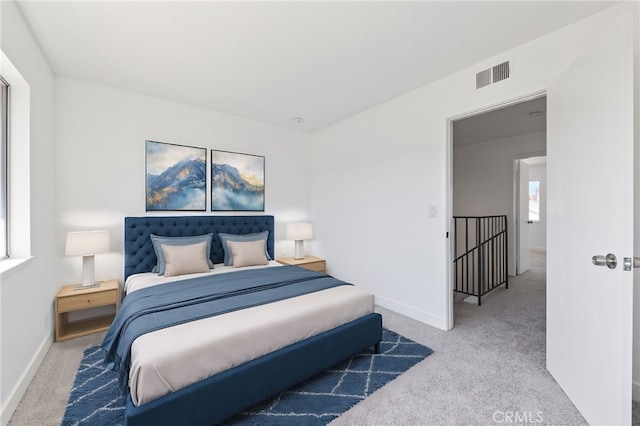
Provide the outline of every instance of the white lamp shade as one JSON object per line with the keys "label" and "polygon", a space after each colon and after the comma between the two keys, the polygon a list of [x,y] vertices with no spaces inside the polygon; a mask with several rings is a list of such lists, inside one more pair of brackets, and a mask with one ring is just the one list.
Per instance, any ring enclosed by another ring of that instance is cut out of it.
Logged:
{"label": "white lamp shade", "polygon": [[291,240],[309,240],[313,238],[313,228],[311,223],[291,223],[286,225],[286,230],[285,234],[286,239]]}
{"label": "white lamp shade", "polygon": [[99,231],[88,231],[68,232],[66,244],[65,254],[70,256],[77,255],[85,256],[108,252],[110,249],[109,233],[103,229]]}

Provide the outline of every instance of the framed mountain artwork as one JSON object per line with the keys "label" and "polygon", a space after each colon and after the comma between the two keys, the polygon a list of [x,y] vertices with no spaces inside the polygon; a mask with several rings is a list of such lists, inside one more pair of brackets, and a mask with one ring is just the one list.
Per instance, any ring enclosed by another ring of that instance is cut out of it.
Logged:
{"label": "framed mountain artwork", "polygon": [[264,211],[265,199],[264,195],[265,185],[265,157],[255,155],[215,150],[211,150],[211,211]]}
{"label": "framed mountain artwork", "polygon": [[146,140],[146,211],[206,211],[206,149]]}

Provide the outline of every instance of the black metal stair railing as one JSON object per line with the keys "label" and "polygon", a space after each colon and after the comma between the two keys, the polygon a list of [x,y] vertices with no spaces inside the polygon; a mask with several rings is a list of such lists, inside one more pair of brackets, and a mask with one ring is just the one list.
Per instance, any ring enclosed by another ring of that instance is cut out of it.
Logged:
{"label": "black metal stair railing", "polygon": [[490,291],[504,284],[508,290],[508,242],[507,219],[506,215],[497,215],[495,216],[454,216],[454,291],[460,293],[477,297],[479,307],[481,303],[481,298]]}

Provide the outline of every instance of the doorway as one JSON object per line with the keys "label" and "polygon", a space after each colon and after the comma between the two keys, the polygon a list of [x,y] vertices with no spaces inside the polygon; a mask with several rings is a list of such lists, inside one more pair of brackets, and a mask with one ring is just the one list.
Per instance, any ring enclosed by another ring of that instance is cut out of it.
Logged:
{"label": "doorway", "polygon": [[514,184],[515,214],[514,212],[516,237],[515,250],[515,258],[516,268],[515,275],[525,274],[529,270],[530,262],[530,252],[545,254],[546,250],[546,155],[514,159],[514,166],[515,173]]}
{"label": "doorway", "polygon": [[[453,217],[506,217],[507,227],[507,249],[503,252],[508,275],[513,276],[525,272],[527,268],[518,270],[518,260],[526,262],[529,244],[517,219],[518,192],[514,190],[518,181],[518,166],[529,169],[529,161],[536,166],[543,161],[537,158],[546,156],[546,98],[543,93],[535,96],[479,113],[470,114],[453,120],[451,127],[451,211]],[[454,235],[452,239],[452,260],[458,258],[459,241],[469,239],[465,236]],[[493,291],[494,287],[481,285],[476,289],[478,301],[485,291]],[[528,176],[523,181],[522,197],[525,203],[528,196]],[[524,223],[528,226],[528,204],[523,204],[522,213],[525,218]],[[451,273],[454,281],[460,276],[460,271],[454,268]],[[475,270],[486,271],[491,265],[483,266],[477,263]],[[451,325],[453,325],[453,312],[451,312]],[[466,301],[476,301],[473,296]],[[519,233],[523,233],[522,238],[518,238]]]}

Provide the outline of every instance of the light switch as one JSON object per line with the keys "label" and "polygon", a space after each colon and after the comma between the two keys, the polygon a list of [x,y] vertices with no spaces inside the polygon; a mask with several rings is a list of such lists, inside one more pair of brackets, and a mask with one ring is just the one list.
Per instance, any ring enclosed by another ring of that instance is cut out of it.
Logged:
{"label": "light switch", "polygon": [[438,212],[437,206],[435,205],[430,205],[429,208],[429,217],[432,218],[437,218]]}

